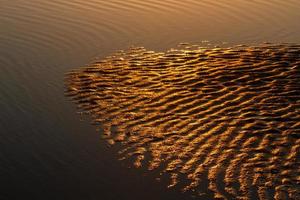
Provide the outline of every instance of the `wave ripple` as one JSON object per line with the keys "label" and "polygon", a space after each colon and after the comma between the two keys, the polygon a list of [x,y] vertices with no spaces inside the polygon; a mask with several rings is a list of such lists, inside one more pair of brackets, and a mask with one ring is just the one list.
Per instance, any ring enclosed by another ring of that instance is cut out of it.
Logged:
{"label": "wave ripple", "polygon": [[[184,190],[193,190],[203,195],[203,190],[212,193],[217,199],[300,199],[300,97],[300,46],[286,44],[278,45],[264,44],[256,46],[236,46],[229,48],[204,48],[199,46],[183,44],[180,48],[158,53],[141,48],[133,48],[126,51],[120,51],[109,57],[73,71],[66,75],[66,94],[72,98],[83,112],[92,115],[94,125],[102,125],[104,132],[104,138],[111,144],[118,142],[122,144],[121,158],[135,158],[134,165],[138,167],[145,165],[151,170],[155,169],[170,174],[170,187],[182,182]],[[204,181],[208,181],[207,190],[200,186]]]}

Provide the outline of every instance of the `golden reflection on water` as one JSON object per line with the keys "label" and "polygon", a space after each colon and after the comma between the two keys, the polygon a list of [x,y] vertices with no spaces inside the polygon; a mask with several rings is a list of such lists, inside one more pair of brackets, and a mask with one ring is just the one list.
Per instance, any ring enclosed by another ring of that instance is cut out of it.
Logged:
{"label": "golden reflection on water", "polygon": [[150,171],[163,166],[163,173],[170,174],[170,187],[181,182],[187,183],[182,190],[194,190],[200,193],[204,189],[199,186],[203,181],[208,181],[208,190],[213,193],[215,198],[228,199],[268,199],[272,196],[276,199],[300,199],[300,115],[299,111],[300,107],[300,46],[284,44],[280,45],[263,44],[256,46],[245,46],[206,48],[195,45],[183,45],[176,49],[172,49],[164,53],[149,51],[143,48],[132,48],[126,51],[120,51],[104,59],[73,71],[66,75],[67,95],[71,97],[82,111],[91,115],[95,125],[103,127],[105,139],[111,144],[118,142],[123,145],[120,152],[122,159],[133,158],[135,167],[147,166]]}

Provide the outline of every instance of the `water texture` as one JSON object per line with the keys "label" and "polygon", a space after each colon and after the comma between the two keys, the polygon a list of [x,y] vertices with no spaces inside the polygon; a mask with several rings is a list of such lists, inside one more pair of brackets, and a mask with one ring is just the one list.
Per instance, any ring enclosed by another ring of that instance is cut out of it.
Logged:
{"label": "water texture", "polygon": [[189,181],[182,190],[194,190],[203,196],[204,187],[200,184],[208,179],[208,189],[218,199],[300,199],[300,154],[300,84],[300,45],[270,45],[266,44],[257,46],[238,46],[230,48],[206,48],[194,46],[187,46],[183,49],[171,49],[165,53],[149,51],[143,48],[135,48],[117,53],[67,74],[66,78],[67,88],[67,95],[72,97],[82,111],[91,115],[95,125],[102,125],[104,137],[110,144],[122,142],[122,159],[133,157],[135,167],[145,165],[150,171],[157,168],[170,175],[170,187],[185,179]]}
{"label": "water texture", "polygon": [[[187,193],[182,194],[176,187],[185,187],[184,177],[175,187],[166,189],[167,182],[161,176],[161,185],[154,182],[157,170],[145,173],[145,169],[128,169],[124,163],[117,160],[118,144],[109,149],[100,137],[104,133],[95,131],[93,126],[80,119],[75,107],[64,95],[64,74],[93,60],[100,60],[120,49],[128,49],[131,45],[144,47],[148,50],[159,52],[175,47],[179,42],[188,42],[195,44],[207,40],[214,44],[225,42],[231,47],[237,44],[260,44],[267,41],[277,44],[285,42],[300,44],[300,0],[219,0],[215,1],[207,0],[53,0],[0,0],[0,160],[0,170],[1,184],[0,199],[23,199],[28,198],[33,200],[74,199],[109,199],[143,199],[147,200],[158,199],[191,199]],[[212,192],[202,199],[213,199]],[[203,183],[203,188],[209,187]]]}

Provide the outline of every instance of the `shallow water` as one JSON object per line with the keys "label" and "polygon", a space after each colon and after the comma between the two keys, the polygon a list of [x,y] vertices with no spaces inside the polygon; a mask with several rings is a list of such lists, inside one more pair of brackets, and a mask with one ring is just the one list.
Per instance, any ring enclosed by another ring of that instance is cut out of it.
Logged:
{"label": "shallow water", "polygon": [[[143,170],[131,170],[117,161],[117,148],[108,148],[91,125],[80,121],[74,106],[64,97],[64,88],[63,77],[64,73],[74,68],[88,63],[96,57],[102,58],[119,49],[125,49],[131,45],[142,46],[154,50],[163,50],[171,48],[181,42],[195,43],[208,40],[215,44],[227,42],[231,45],[236,44],[260,43],[265,41],[277,43],[285,42],[300,43],[300,4],[298,0],[248,1],[237,0],[229,1],[181,1],[177,0],[161,1],[109,1],[57,0],[53,1],[29,0],[0,0],[0,72],[1,80],[0,91],[1,97],[0,102],[1,112],[0,116],[1,138],[0,152],[2,189],[0,195],[1,199],[14,199],[22,197],[31,197],[31,199],[97,199],[101,198],[112,199],[138,199],[142,197],[147,199],[173,199],[181,194],[176,190],[169,190],[154,181],[152,175],[145,174]],[[190,199],[189,195],[182,194],[181,199]],[[144,178],[140,179],[141,174]]]}

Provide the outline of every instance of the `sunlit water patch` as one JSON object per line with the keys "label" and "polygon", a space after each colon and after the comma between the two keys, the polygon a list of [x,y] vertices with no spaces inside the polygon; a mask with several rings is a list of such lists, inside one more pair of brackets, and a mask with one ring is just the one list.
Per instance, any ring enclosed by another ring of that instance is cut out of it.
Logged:
{"label": "sunlit water patch", "polygon": [[[300,46],[289,44],[263,44],[255,46],[216,47],[212,48],[183,44],[176,49],[172,49],[166,52],[157,52],[149,51],[144,48],[132,48],[126,51],[120,51],[102,60],[97,61],[66,74],[66,93],[78,106],[81,112],[89,114],[93,120],[93,124],[103,129],[103,136],[110,144],[121,143],[120,158],[125,159],[134,159],[133,165],[137,167],[145,166],[150,170],[160,170],[164,174],[169,174],[171,187],[183,182],[182,191],[192,190],[199,195],[208,190],[217,198],[226,199],[300,199],[300,83]],[[200,187],[203,181],[208,182],[207,188]]]}

